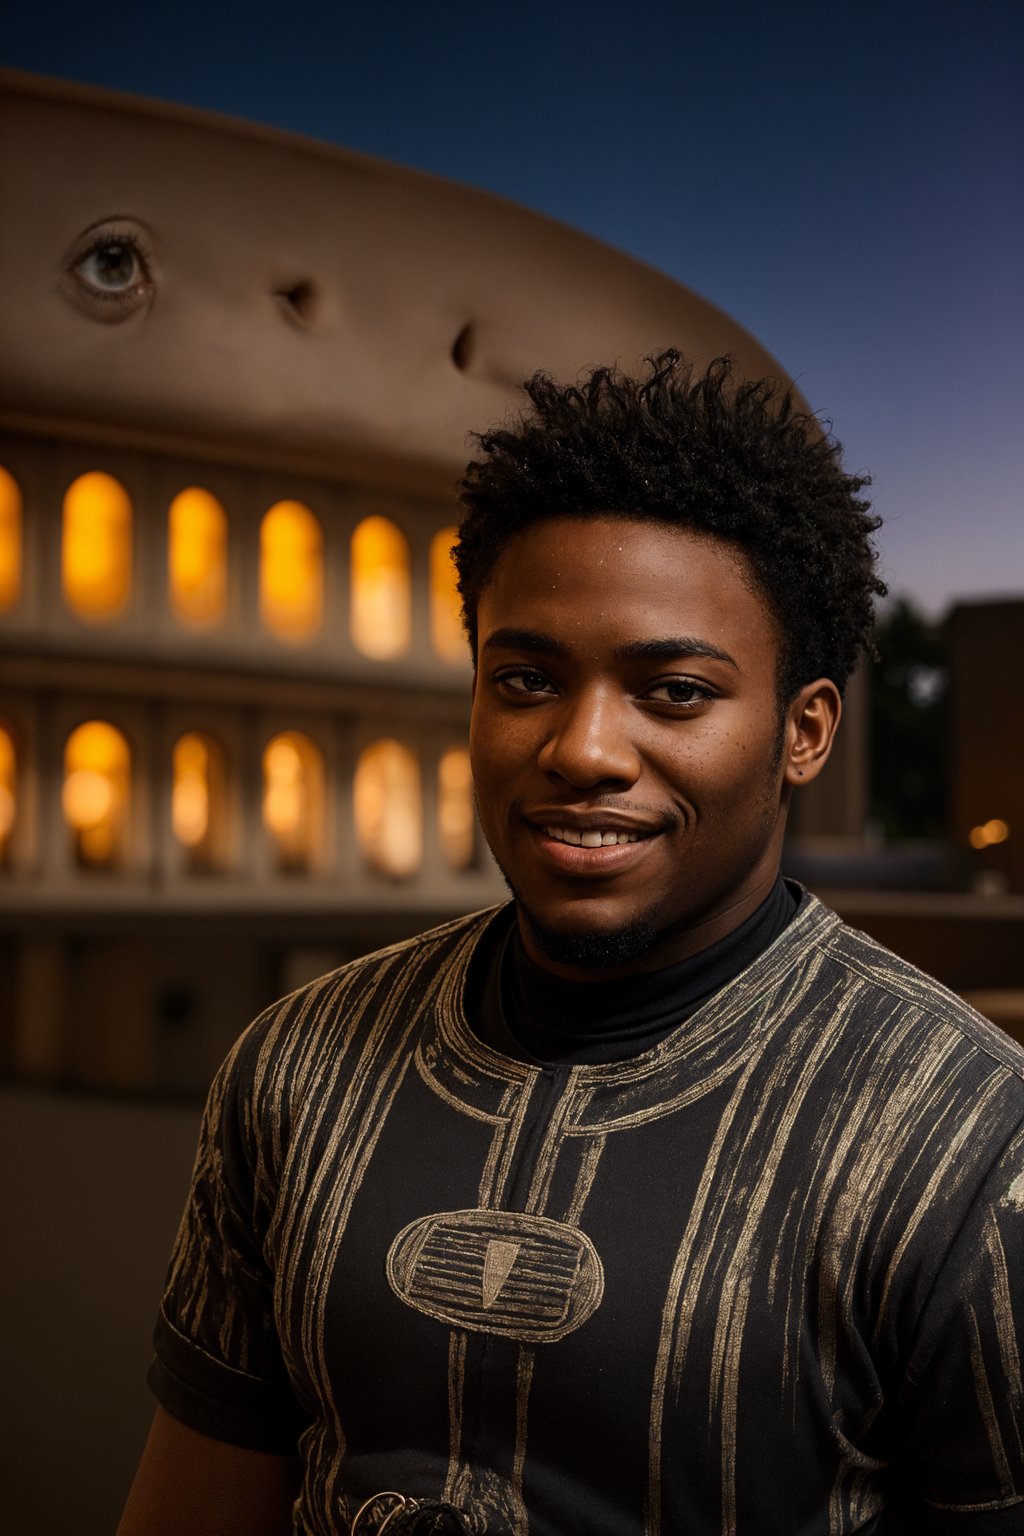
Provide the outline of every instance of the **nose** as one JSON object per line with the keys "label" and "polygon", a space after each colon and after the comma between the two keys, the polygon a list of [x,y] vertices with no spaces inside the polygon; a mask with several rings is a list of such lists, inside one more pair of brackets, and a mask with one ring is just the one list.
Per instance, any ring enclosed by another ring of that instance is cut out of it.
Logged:
{"label": "nose", "polygon": [[573,696],[565,696],[550,718],[550,731],[538,755],[538,762],[543,771],[580,788],[592,788],[605,783],[619,787],[634,785],[640,773],[640,758],[631,730],[631,714],[627,700],[614,698],[609,691],[594,688]]}

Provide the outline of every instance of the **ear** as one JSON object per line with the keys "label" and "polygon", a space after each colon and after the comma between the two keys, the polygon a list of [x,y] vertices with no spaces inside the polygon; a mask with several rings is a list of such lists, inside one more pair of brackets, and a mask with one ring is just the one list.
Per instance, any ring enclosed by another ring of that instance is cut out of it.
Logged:
{"label": "ear", "polygon": [[785,784],[798,787],[807,784],[817,777],[827,762],[842,712],[842,703],[838,689],[830,679],[820,679],[803,687],[792,701],[787,711],[783,763]]}

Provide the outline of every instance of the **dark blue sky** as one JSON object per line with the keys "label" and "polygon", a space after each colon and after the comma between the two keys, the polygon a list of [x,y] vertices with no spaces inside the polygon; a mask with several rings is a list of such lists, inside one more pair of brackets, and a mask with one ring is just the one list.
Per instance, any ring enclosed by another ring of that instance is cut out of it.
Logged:
{"label": "dark blue sky", "polygon": [[1024,591],[1024,516],[1020,493],[1021,236],[1024,225],[1024,8],[1014,0],[769,5],[761,3],[540,4],[525,0],[513,7],[297,0],[290,6],[150,2],[111,10],[50,2],[7,15],[1,47],[6,64],[204,107],[287,128],[481,186],[558,217],[642,258],[716,302],[752,330],[798,380],[813,406],[833,418],[850,467],[873,472],[886,578],[940,612],[953,597]]}

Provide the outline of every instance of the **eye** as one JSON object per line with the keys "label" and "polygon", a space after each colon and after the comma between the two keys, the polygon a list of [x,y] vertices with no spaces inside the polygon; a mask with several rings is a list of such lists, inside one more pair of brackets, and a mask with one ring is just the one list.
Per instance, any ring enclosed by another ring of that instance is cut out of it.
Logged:
{"label": "eye", "polygon": [[132,243],[124,239],[106,241],[85,255],[76,265],[75,270],[82,281],[104,293],[122,293],[140,281],[145,273],[140,256]]}
{"label": "eye", "polygon": [[65,269],[65,284],[68,295],[92,317],[106,321],[118,321],[127,318],[151,301],[154,291],[150,253],[141,232],[134,228],[108,223],[88,231],[74,249]]}
{"label": "eye", "polygon": [[553,691],[550,681],[543,673],[532,669],[519,669],[501,674],[496,681],[515,693],[529,695],[547,694]]}
{"label": "eye", "polygon": [[712,697],[711,690],[704,685],[688,679],[669,679],[653,685],[647,689],[643,696],[646,700],[689,708],[705,703]]}

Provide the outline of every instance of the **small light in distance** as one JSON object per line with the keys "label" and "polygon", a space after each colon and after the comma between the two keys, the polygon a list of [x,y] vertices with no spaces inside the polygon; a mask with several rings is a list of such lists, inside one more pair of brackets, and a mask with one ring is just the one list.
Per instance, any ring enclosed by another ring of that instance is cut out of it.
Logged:
{"label": "small light in distance", "polygon": [[977,850],[1000,844],[1006,841],[1010,835],[1010,827],[1003,819],[993,818],[983,824],[973,827],[970,831],[968,838],[971,847]]}

